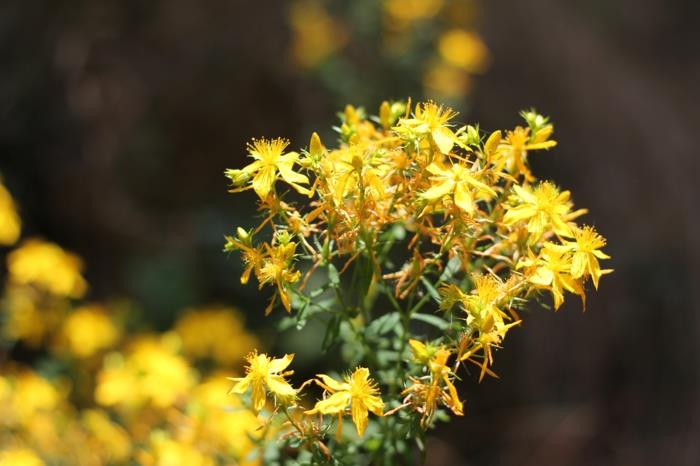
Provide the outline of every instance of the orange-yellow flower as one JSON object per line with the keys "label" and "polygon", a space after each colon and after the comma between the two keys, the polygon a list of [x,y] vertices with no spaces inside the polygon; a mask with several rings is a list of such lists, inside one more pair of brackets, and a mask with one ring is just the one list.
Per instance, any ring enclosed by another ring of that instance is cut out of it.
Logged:
{"label": "orange-yellow flower", "polygon": [[573,212],[571,210],[573,205],[570,199],[570,191],[561,192],[553,183],[546,181],[534,187],[517,185],[513,186],[514,194],[511,199],[515,206],[508,209],[502,221],[507,225],[512,225],[520,221],[527,221],[527,230],[535,239],[539,239],[544,232],[551,230],[561,236],[571,237],[573,233],[571,227],[567,222],[587,211],[583,209]]}
{"label": "orange-yellow flower", "polygon": [[[235,187],[232,191],[235,192],[239,190],[253,188],[261,199],[266,199],[279,176],[298,191],[303,194],[308,194],[309,190],[299,184],[308,184],[310,180],[304,175],[296,172],[292,169],[299,159],[299,154],[295,152],[284,153],[285,148],[290,144],[288,140],[279,138],[271,140],[263,139],[254,140],[247,145],[249,154],[255,161],[241,169],[228,169],[225,173]],[[246,183],[252,178],[251,184],[243,188],[236,188]]]}
{"label": "orange-yellow flower", "polygon": [[[378,416],[383,416],[384,404],[379,395],[379,390],[375,383],[369,376],[369,370],[359,366],[351,375],[345,378],[345,382],[339,382],[324,374],[317,375],[316,383],[326,390],[331,396],[316,403],[313,409],[305,412],[310,415],[318,413],[336,415],[340,418],[345,413],[349,404],[352,418],[359,436],[363,435],[368,422],[368,413],[371,412]],[[339,436],[341,423],[339,418],[338,427]]]}
{"label": "orange-yellow flower", "polygon": [[610,257],[599,249],[606,245],[606,241],[592,226],[585,226],[582,228],[577,228],[573,230],[575,242],[565,242],[565,247],[573,253],[571,265],[571,276],[576,279],[583,277],[585,275],[590,275],[596,289],[598,288],[599,280],[602,275],[613,271],[609,269],[601,270],[598,259],[610,259]]}
{"label": "orange-yellow flower", "polygon": [[246,376],[242,378],[228,378],[236,383],[231,389],[229,393],[242,394],[246,392],[250,386],[252,390],[252,407],[257,412],[264,408],[266,400],[266,393],[270,393],[277,403],[290,404],[295,400],[297,391],[285,380],[286,376],[291,375],[293,371],[283,372],[293,360],[294,354],[286,354],[283,358],[273,359],[263,353],[259,354],[255,351],[246,357],[247,364],[246,369]]}
{"label": "orange-yellow flower", "polygon": [[486,198],[497,195],[495,191],[487,185],[477,180],[478,174],[473,172],[465,166],[457,163],[445,168],[440,164],[434,162],[427,167],[427,170],[434,175],[431,179],[431,187],[426,191],[421,194],[421,197],[429,201],[437,201],[448,195],[453,195],[455,204],[464,211],[470,214],[474,212],[475,208],[475,201],[477,197]]}

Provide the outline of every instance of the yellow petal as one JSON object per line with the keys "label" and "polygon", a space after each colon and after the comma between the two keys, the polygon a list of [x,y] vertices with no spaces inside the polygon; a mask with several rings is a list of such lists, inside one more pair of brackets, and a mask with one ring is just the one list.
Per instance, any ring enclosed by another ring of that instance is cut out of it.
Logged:
{"label": "yellow petal", "polygon": [[447,127],[442,126],[432,130],[431,134],[435,143],[443,154],[449,154],[454,144],[455,138],[454,133]]}
{"label": "yellow petal", "polygon": [[248,388],[250,384],[251,380],[248,376],[243,378],[227,378],[230,380],[237,382],[229,391],[229,394],[233,393],[238,394],[243,394]]}
{"label": "yellow petal", "polygon": [[595,256],[600,259],[610,259],[611,257],[600,250],[595,250],[591,253]]}
{"label": "yellow petal", "polygon": [[536,204],[537,200],[536,196],[527,188],[523,187],[524,186],[514,185],[513,189],[517,196],[524,202],[532,204]]}
{"label": "yellow petal", "polygon": [[[277,167],[283,179],[287,182],[291,184],[298,183],[308,184],[309,182],[308,178],[304,175],[293,171],[293,165],[297,158],[296,153],[288,153],[281,157],[282,160],[278,161]],[[293,155],[295,157],[287,157]]]}
{"label": "yellow petal", "polygon": [[366,428],[368,420],[368,410],[361,401],[357,399],[353,399],[352,406],[352,420],[356,427],[357,432],[360,437],[362,436]]}
{"label": "yellow petal", "polygon": [[253,188],[258,195],[262,199],[266,199],[275,181],[276,170],[274,166],[266,166],[259,171],[254,177],[252,183]]}
{"label": "yellow petal", "polygon": [[549,286],[553,282],[554,276],[552,271],[544,267],[539,267],[533,275],[529,279],[531,283],[538,285],[545,286]]}
{"label": "yellow petal", "polygon": [[583,252],[578,252],[573,255],[571,266],[571,274],[573,278],[579,278],[583,276],[586,271],[588,261],[587,258],[587,254]]}
{"label": "yellow petal", "polygon": [[487,140],[484,145],[484,152],[488,159],[490,160],[496,152],[496,150],[501,141],[502,137],[500,129],[492,133]]}
{"label": "yellow petal", "polygon": [[526,145],[526,149],[529,150],[549,149],[557,145],[557,141],[545,141],[545,142],[530,144]]}
{"label": "yellow petal", "polygon": [[426,191],[420,194],[421,197],[430,200],[435,200],[440,199],[454,190],[455,182],[451,179],[447,179],[432,187]]}
{"label": "yellow petal", "polygon": [[256,381],[252,383],[252,393],[251,400],[253,405],[253,409],[257,412],[264,408],[266,400],[265,393],[263,385],[261,381]]}
{"label": "yellow petal", "polygon": [[285,354],[282,358],[272,359],[269,365],[268,369],[270,373],[277,373],[281,372],[288,367],[291,363],[295,355],[293,354]]}
{"label": "yellow petal", "polygon": [[474,211],[474,207],[472,195],[467,188],[466,183],[462,182],[457,184],[455,191],[454,200],[456,205],[461,209],[470,214]]}
{"label": "yellow petal", "polygon": [[364,399],[364,402],[368,410],[372,412],[378,416],[383,416],[384,404],[381,398],[377,396],[369,396]]}
{"label": "yellow petal", "polygon": [[336,414],[341,413],[344,411],[351,399],[351,394],[347,391],[343,391],[334,394],[327,398],[316,403],[313,409],[305,412],[307,415],[319,413],[324,414]]}
{"label": "yellow petal", "polygon": [[267,377],[267,386],[272,393],[278,397],[285,398],[294,398],[296,395],[296,391],[282,376],[276,375],[272,375]]}
{"label": "yellow petal", "polygon": [[341,382],[339,382],[325,374],[317,374],[317,377],[322,380],[316,382],[325,389],[331,392],[335,392],[347,390],[351,390],[349,384]]}
{"label": "yellow petal", "polygon": [[428,172],[434,175],[442,176],[446,176],[450,175],[451,171],[452,170],[446,169],[439,164],[434,162],[433,161],[426,169]]}
{"label": "yellow petal", "polygon": [[449,406],[453,413],[457,415],[463,415],[463,405],[459,398],[458,393],[455,387],[449,379],[449,378],[445,377],[444,380],[447,386],[450,397],[450,404]]}
{"label": "yellow petal", "polygon": [[519,221],[529,219],[537,213],[537,208],[533,205],[526,204],[518,206],[507,211],[503,218],[503,223],[507,225],[511,225]]}

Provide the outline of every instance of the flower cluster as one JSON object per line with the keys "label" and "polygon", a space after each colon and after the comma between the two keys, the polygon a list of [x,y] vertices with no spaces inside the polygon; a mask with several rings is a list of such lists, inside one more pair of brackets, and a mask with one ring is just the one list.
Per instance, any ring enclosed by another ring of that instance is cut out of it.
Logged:
{"label": "flower cluster", "polygon": [[[229,385],[223,374],[240,361],[258,344],[257,338],[248,331],[238,310],[219,306],[186,310],[176,321],[172,329],[160,334],[140,330],[132,304],[122,301],[99,303],[83,301],[88,289],[81,259],[54,243],[30,237],[8,252],[5,288],[0,300],[0,350],[3,356],[0,366],[0,466],[41,466],[45,464],[76,464],[90,466],[121,464],[204,466],[220,464],[261,464],[264,453],[263,439],[276,429],[275,425],[265,426],[237,400],[226,395]],[[20,223],[14,202],[5,188],[0,184],[0,242],[11,247],[20,239]]]}
{"label": "flower cluster", "polygon": [[[262,216],[261,224],[249,230],[239,228],[236,236],[227,237],[226,251],[240,251],[246,266],[241,282],[246,283],[253,273],[261,287],[274,287],[266,315],[279,303],[299,328],[310,319],[320,319],[327,327],[324,350],[340,347],[347,368],[357,367],[341,381],[324,374],[296,389],[285,379],[292,356],[276,359],[255,352],[248,357],[247,377],[237,380],[232,392],[241,394],[252,388],[252,407],[259,412],[268,394],[288,417],[292,432],[284,438],[311,455],[347,458],[350,453],[396,460],[411,451],[405,439],[421,437],[445,409],[459,416],[465,411],[455,384],[461,371],[477,368],[480,380],[493,373],[494,356],[511,329],[521,324],[520,312],[529,300],[543,301],[548,293],[558,310],[569,292],[585,300],[585,285],[589,279],[597,289],[601,277],[611,271],[601,268],[599,261],[606,259],[604,238],[592,227],[575,223],[587,210],[574,208],[570,193],[549,181],[538,181],[530,170],[528,158],[556,146],[550,121],[533,110],[521,113],[525,123],[511,130],[482,133],[477,125],[455,126],[455,111],[430,101],[412,107],[410,102],[382,102],[377,116],[368,117],[362,109],[348,106],[341,115],[338,147],[327,147],[314,132],[307,149],[289,153],[286,140],[254,140],[247,149],[254,162],[241,169],[226,170],[233,192],[254,190]],[[378,416],[371,434],[376,440],[349,447],[340,434],[343,415],[349,414],[360,437],[366,432],[369,412]],[[309,386],[316,384],[325,394],[311,409],[291,409],[303,404]],[[333,421],[338,429],[335,441],[325,435]]]}

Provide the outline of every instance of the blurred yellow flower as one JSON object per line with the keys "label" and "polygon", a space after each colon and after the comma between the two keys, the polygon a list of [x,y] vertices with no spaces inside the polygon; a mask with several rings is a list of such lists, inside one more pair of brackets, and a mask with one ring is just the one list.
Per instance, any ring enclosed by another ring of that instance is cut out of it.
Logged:
{"label": "blurred yellow flower", "polygon": [[135,341],[125,357],[117,353],[112,353],[105,358],[105,366],[97,376],[97,385],[94,397],[98,403],[105,406],[118,405],[128,407],[137,407],[148,402],[159,408],[166,408],[185,396],[188,391],[195,383],[195,374],[184,359],[177,355],[172,343],[173,338],[179,340],[176,335],[166,334],[160,338],[143,337]]}
{"label": "blurred yellow flower", "polygon": [[[344,382],[339,382],[324,374],[317,374],[316,383],[332,395],[316,403],[313,409],[304,412],[309,415],[318,413],[336,415],[340,418],[350,405],[352,419],[359,436],[363,435],[368,422],[368,415],[370,411],[378,416],[383,416],[384,405],[376,383],[369,376],[369,369],[359,366],[351,375],[346,377]],[[338,427],[338,437],[340,434],[341,422],[339,418]]]}
{"label": "blurred yellow flower", "polygon": [[255,336],[246,331],[241,314],[234,309],[222,307],[190,310],[177,320],[174,330],[181,336],[184,354],[197,358],[210,358],[222,365],[231,365],[241,360],[254,348],[258,346],[258,342]]}
{"label": "blurred yellow flower", "polygon": [[206,381],[195,387],[191,392],[186,411],[193,421],[192,428],[196,431],[200,444],[211,446],[212,450],[232,455],[236,460],[237,465],[257,464],[257,461],[246,461],[246,457],[256,446],[253,440],[259,438],[262,433],[261,427],[262,423],[251,411],[243,408],[239,399],[230,397],[227,392],[230,387],[229,382],[224,378],[215,374]]}
{"label": "blurred yellow flower", "polygon": [[440,10],[443,6],[445,0],[384,0],[384,8],[387,14],[395,20],[405,23],[409,23],[416,20],[434,17]]}
{"label": "blurred yellow flower", "polygon": [[0,466],[43,466],[45,463],[32,451],[26,448],[11,448],[11,449],[0,451]]}
{"label": "blurred yellow flower", "polygon": [[3,383],[4,387],[0,390],[5,392],[5,405],[0,410],[2,414],[2,422],[12,425],[25,425],[35,420],[38,415],[42,413],[47,414],[52,413],[63,400],[63,395],[54,384],[30,370],[23,370],[12,375]]}
{"label": "blurred yellow flower", "polygon": [[79,308],[70,314],[63,322],[61,330],[61,337],[65,341],[68,351],[79,358],[87,358],[99,351],[110,347],[116,343],[120,337],[120,332],[103,307],[99,305],[90,305]]}
{"label": "blurred yellow flower", "polygon": [[237,383],[230,389],[229,393],[242,394],[252,387],[252,407],[257,412],[264,408],[266,400],[266,391],[270,392],[276,401],[283,404],[290,404],[295,400],[297,391],[285,380],[285,376],[290,375],[293,371],[283,372],[293,360],[294,354],[286,354],[283,358],[273,359],[263,353],[259,354],[255,351],[246,357],[246,376],[242,378],[228,378]]}
{"label": "blurred yellow flower", "polygon": [[21,230],[21,221],[17,212],[15,204],[10,194],[2,183],[0,183],[0,245],[12,245],[18,240]]}
{"label": "blurred yellow flower", "polygon": [[0,331],[2,335],[10,340],[21,340],[30,347],[38,347],[43,341],[48,332],[53,327],[59,316],[54,308],[37,308],[39,299],[37,291],[31,287],[11,285],[6,288],[2,302],[3,306],[4,321]]}
{"label": "blurred yellow flower", "polygon": [[323,6],[322,2],[314,0],[291,1],[289,17],[290,24],[292,31],[292,55],[296,62],[304,68],[311,68],[318,64],[342,47],[347,41],[347,33],[340,23],[330,16]]}
{"label": "blurred yellow flower", "polygon": [[423,85],[425,88],[426,94],[437,99],[453,99],[462,97],[469,93],[471,86],[471,78],[464,70],[448,64],[439,62],[430,66],[423,77]]}
{"label": "blurred yellow flower", "polygon": [[139,463],[145,466],[215,466],[214,460],[201,452],[192,444],[184,441],[179,441],[170,437],[165,431],[156,431],[151,436],[150,447],[148,451],[142,453],[139,458]]}
{"label": "blurred yellow flower", "polygon": [[462,29],[452,29],[443,33],[438,40],[438,50],[443,60],[470,73],[477,73],[483,71],[488,61],[488,50],[479,36],[473,32]]}
{"label": "blurred yellow flower", "polygon": [[93,437],[93,439],[99,448],[107,453],[107,461],[110,463],[121,463],[125,462],[129,459],[131,452],[131,439],[124,429],[110,420],[108,414],[103,411],[95,409],[92,409],[82,412],[82,424]]}
{"label": "blurred yellow flower", "polygon": [[27,239],[19,247],[8,254],[8,260],[9,278],[12,283],[23,284],[33,284],[53,294],[73,298],[81,298],[88,287],[81,274],[83,267],[82,259],[65,251],[55,244],[38,239]]}

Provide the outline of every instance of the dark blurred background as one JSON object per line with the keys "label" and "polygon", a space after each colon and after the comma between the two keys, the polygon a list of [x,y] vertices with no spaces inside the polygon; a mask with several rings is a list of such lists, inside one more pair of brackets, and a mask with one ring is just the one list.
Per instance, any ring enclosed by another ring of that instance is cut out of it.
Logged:
{"label": "dark blurred background", "polygon": [[[700,308],[695,293],[700,282],[699,133],[700,44],[698,3],[690,0],[491,0],[481,3],[477,27],[491,53],[490,68],[472,82],[471,93],[461,104],[461,121],[478,121],[484,129],[510,128],[518,122],[517,111],[533,106],[554,119],[559,146],[554,152],[531,155],[535,173],[572,190],[576,204],[591,209],[586,219],[608,238],[615,273],[603,280],[599,291],[590,293],[586,313],[573,298],[558,312],[534,311],[498,354],[496,368],[502,380],[466,381],[461,391],[466,399],[466,416],[435,431],[428,462],[434,465],[700,465]],[[245,144],[252,136],[287,136],[297,148],[306,146],[311,129],[330,129],[344,94],[296,66],[289,57],[290,30],[285,2],[165,0],[148,2],[78,0],[70,2],[5,0],[0,5],[0,173],[20,206],[26,235],[41,235],[84,257],[93,300],[125,295],[139,302],[155,328],[166,328],[184,306],[210,302],[232,303],[247,312],[252,326],[274,338],[261,316],[267,294],[239,285],[240,261],[222,254],[223,235],[253,222],[255,195],[229,196],[222,171],[245,163]],[[421,89],[393,73],[376,81],[382,62],[364,57],[371,52],[349,36],[347,44],[358,66],[348,78],[372,88],[352,101],[374,111],[382,98],[420,98]]]}

